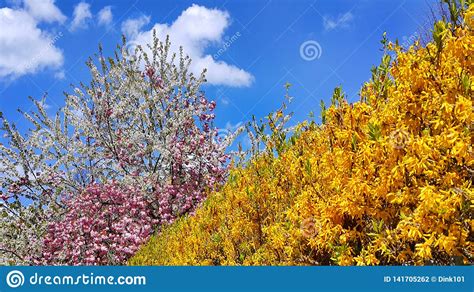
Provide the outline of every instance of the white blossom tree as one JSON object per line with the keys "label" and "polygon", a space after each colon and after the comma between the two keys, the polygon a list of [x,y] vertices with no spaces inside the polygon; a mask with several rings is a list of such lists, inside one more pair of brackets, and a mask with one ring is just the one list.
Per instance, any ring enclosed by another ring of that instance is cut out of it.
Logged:
{"label": "white blossom tree", "polygon": [[217,130],[213,125],[215,102],[208,100],[200,89],[205,79],[205,71],[198,77],[189,72],[190,58],[184,55],[182,50],[177,54],[170,52],[170,40],[160,42],[154,34],[153,42],[144,48],[138,46],[132,54],[126,50],[125,39],[112,58],[106,58],[100,48],[96,64],[92,58],[87,62],[91,75],[91,82],[75,88],[73,94],[65,94],[65,106],[52,118],[47,114],[43,101],[33,101],[36,106],[34,111],[22,114],[34,126],[26,133],[21,133],[0,113],[1,127],[6,143],[0,144],[0,203],[2,207],[0,223],[0,264],[27,264],[40,255],[46,230],[52,223],[61,221],[67,212],[71,199],[86,190],[90,185],[116,183],[140,189],[147,201],[157,227],[161,224],[171,222],[177,217],[193,210],[204,198],[207,189],[212,188],[222,182],[226,175],[228,155],[224,151],[237,133],[223,140],[217,139]]}

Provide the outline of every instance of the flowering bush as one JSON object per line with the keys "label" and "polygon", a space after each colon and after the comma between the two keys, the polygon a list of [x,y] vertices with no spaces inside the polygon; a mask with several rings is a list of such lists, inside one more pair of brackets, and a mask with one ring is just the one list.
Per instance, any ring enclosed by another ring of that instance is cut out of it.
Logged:
{"label": "flowering bush", "polygon": [[[74,203],[86,203],[80,199],[64,204],[64,196],[89,196],[91,186],[115,181],[133,189],[144,196],[143,200],[151,205],[151,215],[157,224],[169,223],[179,216],[192,211],[204,199],[206,192],[224,180],[227,171],[225,150],[232,136],[222,142],[217,137],[217,130],[213,125],[216,102],[208,100],[200,90],[200,86],[205,81],[204,72],[199,78],[188,72],[191,60],[182,54],[171,54],[169,39],[162,43],[155,38],[146,50],[138,46],[131,57],[123,45],[113,58],[105,58],[100,49],[97,65],[91,59],[88,63],[93,81],[74,90],[74,94],[66,94],[65,105],[53,119],[47,114],[43,101],[34,101],[37,110],[23,115],[35,126],[24,136],[0,113],[1,129],[8,143],[0,145],[0,202],[2,206],[0,233],[0,263],[29,263],[31,258],[41,254],[42,239],[49,223],[58,222],[58,227],[73,222],[70,218]],[[82,246],[75,246],[77,250],[69,252],[82,252]],[[125,258],[121,255],[115,257],[113,261]],[[97,263],[103,263],[103,259],[99,257]],[[78,227],[73,225],[68,230]]]}
{"label": "flowering bush", "polygon": [[128,263],[135,265],[293,265],[297,264],[380,265],[466,264],[474,262],[474,192],[472,184],[474,177],[473,129],[474,53],[473,17],[474,5],[472,3],[457,27],[442,21],[435,25],[432,41],[424,47],[416,44],[405,50],[384,40],[384,46],[392,53],[384,55],[381,65],[373,70],[372,80],[363,86],[360,103],[348,104],[340,88],[336,88],[330,107],[322,111],[323,124],[301,123],[289,139],[275,126],[275,120],[283,119],[281,112],[269,117],[270,137],[264,138],[266,150],[253,156],[246,166],[232,169],[226,186],[210,196],[194,216],[181,219],[152,238]]}
{"label": "flowering bush", "polygon": [[67,212],[61,221],[50,223],[44,241],[43,253],[35,263],[53,265],[61,264],[74,265],[95,265],[99,264],[108,265],[120,264],[127,260],[148,238],[157,222],[152,213],[151,205],[137,188],[127,187],[120,187],[116,184],[103,185],[93,184],[88,187],[80,194],[66,201]]}

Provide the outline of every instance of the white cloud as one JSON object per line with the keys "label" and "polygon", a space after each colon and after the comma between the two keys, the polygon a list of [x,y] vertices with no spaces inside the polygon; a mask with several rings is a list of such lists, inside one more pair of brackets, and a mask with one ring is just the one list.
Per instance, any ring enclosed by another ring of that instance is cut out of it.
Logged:
{"label": "white cloud", "polygon": [[336,18],[331,17],[326,15],[323,19],[323,24],[324,28],[326,31],[333,30],[339,28],[349,28],[354,18],[353,14],[351,12],[347,12],[345,13],[340,15]]}
{"label": "white cloud", "polygon": [[66,19],[66,15],[65,17],[59,9],[59,8],[54,5],[55,0],[24,0],[25,9],[27,10],[29,14],[37,20],[40,21],[49,22],[47,23],[56,22],[63,23]]}
{"label": "white cloud", "polygon": [[122,23],[121,29],[124,34],[129,37],[133,37],[137,36],[141,29],[150,22],[150,17],[148,16],[142,16],[138,18],[128,19]]}
{"label": "white cloud", "polygon": [[[6,8],[0,8],[0,40],[0,78],[15,78],[30,73],[34,73],[45,68],[60,68],[63,63],[63,53],[54,44],[57,39],[63,35],[54,36],[38,28],[38,19],[44,19],[47,13],[41,12],[34,15],[29,14],[29,10]],[[59,21],[57,14],[54,14]]]}
{"label": "white cloud", "polygon": [[72,31],[76,30],[80,28],[86,28],[88,24],[87,25],[88,20],[92,18],[92,14],[90,10],[90,4],[89,4],[85,2],[79,2],[75,7],[73,13],[73,18],[70,29]]}
{"label": "white cloud", "polygon": [[197,72],[201,72],[203,68],[207,68],[206,78],[209,83],[214,84],[219,84],[238,87],[243,86],[249,86],[253,80],[253,76],[249,73],[244,70],[237,67],[233,65],[230,65],[222,61],[218,61],[214,60],[212,56],[208,55],[200,58],[193,58],[193,71]]}
{"label": "white cloud", "polygon": [[191,69],[195,74],[199,74],[204,68],[208,68],[207,77],[207,81],[211,84],[218,85],[237,86],[235,87],[248,86],[253,82],[253,76],[249,73],[233,65],[228,64],[222,61],[216,61],[211,54],[206,54],[206,50],[210,45],[222,42],[223,33],[230,23],[230,15],[225,11],[214,9],[210,9],[200,6],[194,4],[182,12],[180,16],[171,24],[165,24],[156,23],[151,30],[145,31],[140,31],[140,28],[148,22],[150,18],[144,18],[128,20],[122,24],[122,31],[126,34],[130,41],[136,44],[142,44],[151,43],[153,31],[154,29],[159,39],[164,40],[169,34],[172,45],[172,51],[178,51],[179,46],[183,47],[185,53],[189,55],[193,60]]}
{"label": "white cloud", "polygon": [[98,16],[98,21],[99,25],[109,26],[112,22],[113,18],[112,9],[111,11],[111,6],[106,6],[99,11]]}

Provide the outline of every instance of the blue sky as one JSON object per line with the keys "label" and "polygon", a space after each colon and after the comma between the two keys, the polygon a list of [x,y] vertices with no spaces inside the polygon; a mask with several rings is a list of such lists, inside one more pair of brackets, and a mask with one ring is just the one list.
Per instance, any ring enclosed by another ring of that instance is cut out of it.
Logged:
{"label": "blue sky", "polygon": [[[131,40],[139,42],[157,24],[177,39],[188,44],[180,30],[193,29],[209,38],[189,44],[191,55],[214,68],[211,83],[202,88],[210,98],[217,101],[217,126],[224,127],[248,121],[251,116],[262,117],[279,106],[284,99],[284,83],[293,83],[290,93],[294,98],[289,110],[294,111],[293,124],[306,119],[312,110],[319,121],[320,99],[328,101],[335,86],[341,85],[351,101],[359,100],[357,94],[362,84],[369,79],[371,66],[378,64],[382,53],[380,41],[383,32],[387,31],[389,39],[407,43],[422,33],[430,14],[428,1],[305,1],[301,0],[221,1],[153,1],[149,0],[125,1],[95,1],[13,0],[0,2],[0,110],[21,128],[25,126],[15,109],[29,110],[31,105],[28,95],[38,99],[48,92],[47,102],[51,115],[63,104],[64,92],[71,91],[71,85],[91,80],[84,61],[97,51],[98,44],[102,43],[105,55],[112,55],[114,47],[120,42],[122,33],[128,34]],[[315,44],[315,57],[302,55],[301,50],[304,43]],[[188,16],[195,11],[211,18],[201,22]],[[39,52],[40,59],[32,57]],[[28,33],[28,28],[37,34]]]}

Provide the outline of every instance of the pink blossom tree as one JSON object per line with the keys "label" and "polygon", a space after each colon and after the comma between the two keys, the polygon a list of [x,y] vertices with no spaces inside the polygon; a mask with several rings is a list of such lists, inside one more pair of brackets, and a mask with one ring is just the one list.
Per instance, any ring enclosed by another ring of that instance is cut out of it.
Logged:
{"label": "pink blossom tree", "polygon": [[[217,130],[213,125],[215,102],[208,100],[200,88],[205,79],[204,71],[198,78],[189,72],[190,58],[183,55],[182,50],[178,54],[170,53],[170,41],[160,42],[154,35],[153,41],[147,48],[137,47],[131,57],[125,48],[125,39],[113,58],[105,58],[100,48],[96,63],[91,59],[87,62],[92,79],[89,85],[83,84],[65,97],[65,106],[52,118],[46,112],[43,101],[34,101],[37,109],[24,115],[34,126],[29,132],[22,134],[0,113],[1,130],[8,143],[0,144],[0,203],[2,207],[0,222],[0,263],[28,263],[42,254],[43,238],[53,224],[66,224],[75,204],[87,203],[75,198],[90,198],[90,188],[96,188],[97,184],[107,185],[112,180],[115,184],[132,188],[143,197],[142,202],[147,204],[153,224],[161,224],[171,222],[180,215],[193,211],[204,198],[207,189],[213,188],[223,181],[227,171],[226,163],[228,156],[224,151],[237,133],[222,141],[217,138]],[[121,257],[115,257],[112,262],[116,263]],[[125,209],[127,201],[122,199]],[[94,263],[103,263],[102,259]],[[46,241],[46,246],[53,241]]]}
{"label": "pink blossom tree", "polygon": [[35,263],[53,265],[63,264],[72,265],[106,265],[121,264],[137,251],[140,245],[146,241],[153,232],[157,222],[153,215],[148,201],[136,187],[122,187],[114,183],[106,185],[92,184],[79,195],[66,201],[67,211],[61,221],[50,223],[44,241],[43,251]]}

